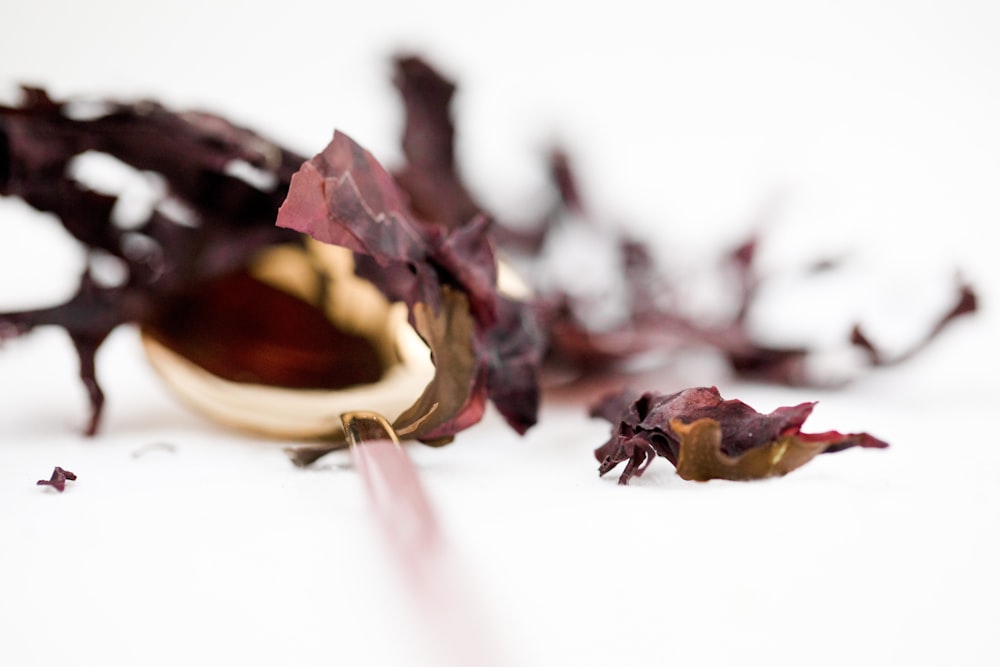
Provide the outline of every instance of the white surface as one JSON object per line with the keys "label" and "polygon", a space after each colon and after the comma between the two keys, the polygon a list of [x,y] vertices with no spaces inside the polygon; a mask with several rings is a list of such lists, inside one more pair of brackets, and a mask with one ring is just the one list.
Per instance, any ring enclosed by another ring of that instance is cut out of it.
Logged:
{"label": "white surface", "polygon": [[[712,384],[762,410],[819,398],[811,429],[867,430],[893,443],[888,451],[851,451],[821,458],[787,478],[752,484],[684,484],[662,460],[626,489],[597,476],[591,450],[606,439],[606,425],[585,418],[579,406],[546,405],[541,425],[521,440],[492,415],[444,450],[413,449],[414,459],[510,664],[995,665],[1000,656],[993,634],[1000,620],[997,400],[996,308],[1000,165],[1000,10],[990,2],[712,3],[647,10],[648,3],[620,2],[586,10],[576,3],[356,3],[335,7],[290,0],[267,7],[203,0],[163,4],[11,2],[0,4],[0,83],[28,80],[64,93],[143,95],[218,110],[311,155],[340,127],[392,164],[401,114],[388,81],[387,55],[404,45],[427,55],[459,81],[460,157],[484,199],[503,214],[526,215],[542,187],[541,152],[557,133],[575,154],[593,203],[610,217],[648,227],[676,271],[721,252],[763,218],[767,229],[764,263],[784,273],[817,257],[848,255],[844,273],[804,282],[786,277],[763,304],[759,326],[777,339],[839,342],[856,316],[897,346],[945,302],[953,271],[959,267],[979,288],[984,308],[912,364],[866,377],[840,393],[733,384],[713,371],[662,382]],[[342,458],[309,472],[291,468],[277,446],[224,431],[181,409],[146,368],[134,332],[121,329],[98,358],[109,403],[101,436],[89,442],[78,436],[86,410],[70,347],[59,332],[41,331],[0,351],[0,665],[340,664],[382,665],[435,664],[368,516],[360,482]],[[25,307],[65,296],[80,264],[53,224],[8,201],[0,202],[0,309]],[[63,495],[33,485],[57,464],[80,475]]]}

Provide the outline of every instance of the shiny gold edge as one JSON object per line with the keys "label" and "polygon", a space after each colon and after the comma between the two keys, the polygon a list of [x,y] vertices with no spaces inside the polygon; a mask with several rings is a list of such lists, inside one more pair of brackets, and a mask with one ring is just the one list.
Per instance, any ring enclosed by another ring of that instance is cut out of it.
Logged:
{"label": "shiny gold edge", "polygon": [[230,381],[216,376],[161,343],[149,332],[142,332],[142,342],[149,362],[176,396],[184,403],[208,417],[227,426],[281,439],[343,439],[342,413],[376,408],[393,420],[414,402],[435,374],[427,346],[406,322],[406,307],[402,304],[389,304],[375,286],[353,275],[353,256],[346,249],[310,243],[306,252],[296,248],[282,247],[266,253],[251,268],[254,277],[315,303],[315,294],[326,294],[326,315],[339,329],[365,337],[374,345],[384,368],[381,380],[339,389],[296,389]]}
{"label": "shiny gold edge", "polygon": [[429,361],[398,364],[387,370],[379,382],[350,387],[340,390],[304,390],[228,381],[212,374],[163,345],[150,335],[142,334],[142,342],[149,362],[176,396],[190,407],[212,419],[230,427],[272,437],[287,439],[327,438],[342,433],[340,413],[362,410],[375,406],[394,419],[416,399],[433,375],[433,367]]}

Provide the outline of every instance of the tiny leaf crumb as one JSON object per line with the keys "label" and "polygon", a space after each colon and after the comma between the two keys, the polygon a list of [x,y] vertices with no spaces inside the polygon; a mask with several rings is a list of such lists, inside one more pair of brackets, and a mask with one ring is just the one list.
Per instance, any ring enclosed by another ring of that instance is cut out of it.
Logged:
{"label": "tiny leaf crumb", "polygon": [[37,486],[49,486],[56,489],[61,494],[65,489],[67,481],[72,481],[77,479],[77,475],[56,465],[49,480],[37,480]]}

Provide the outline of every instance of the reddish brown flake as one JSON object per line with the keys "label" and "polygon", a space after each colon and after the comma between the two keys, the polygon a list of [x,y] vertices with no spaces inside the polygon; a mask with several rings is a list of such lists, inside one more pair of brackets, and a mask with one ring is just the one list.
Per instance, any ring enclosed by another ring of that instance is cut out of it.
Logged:
{"label": "reddish brown flake", "polygon": [[811,402],[779,408],[768,414],[759,413],[745,403],[736,399],[724,400],[715,387],[689,388],[673,394],[645,393],[638,396],[625,392],[609,395],[591,409],[591,414],[612,421],[611,439],[595,451],[600,474],[604,475],[622,463],[626,464],[619,478],[619,484],[627,484],[631,478],[640,476],[657,456],[665,458],[673,464],[681,478],[700,481],[711,479],[749,480],[783,475],[801,466],[820,453],[830,453],[856,446],[874,448],[888,447],[887,443],[866,433],[841,433],[834,431],[811,434],[803,433],[800,429],[816,404]]}
{"label": "reddish brown flake", "polygon": [[409,200],[392,177],[370,153],[339,131],[326,149],[301,167],[291,181],[288,197],[279,212],[277,224],[309,235],[320,241],[345,247],[355,252],[356,273],[376,285],[389,299],[408,304],[411,323],[429,345],[436,367],[435,377],[413,407],[403,413],[393,425],[405,437],[436,443],[446,441],[481,418],[488,397],[519,433],[535,422],[538,402],[537,369],[542,353],[541,333],[529,308],[498,295],[496,262],[487,217],[477,214],[457,225],[453,220],[428,222],[409,207]]}
{"label": "reddish brown flake", "polygon": [[[175,113],[153,102],[127,103],[107,101],[100,116],[80,118],[72,114],[72,103],[53,100],[41,89],[27,88],[21,106],[0,106],[0,196],[16,196],[37,210],[55,214],[66,230],[92,252],[116,257],[127,270],[122,284],[102,286],[86,271],[75,295],[65,303],[19,312],[0,313],[0,342],[42,326],[57,326],[66,329],[80,359],[80,377],[89,395],[91,413],[85,432],[91,436],[97,430],[104,401],[95,366],[96,352],[113,329],[124,323],[153,324],[171,296],[243,268],[261,249],[278,243],[299,242],[300,236],[274,226],[276,212],[285,195],[291,175],[303,159],[254,133],[209,113]],[[71,166],[79,156],[98,152],[142,172],[159,174],[165,191],[146,216],[124,227],[113,218],[118,197],[96,192],[74,178]],[[257,174],[259,182],[241,177],[241,171]]]}
{"label": "reddish brown flake", "polygon": [[63,469],[63,468],[56,466],[49,480],[38,480],[36,484],[40,486],[49,486],[54,488],[60,493],[64,491],[68,480],[76,480],[77,476],[72,472]]}

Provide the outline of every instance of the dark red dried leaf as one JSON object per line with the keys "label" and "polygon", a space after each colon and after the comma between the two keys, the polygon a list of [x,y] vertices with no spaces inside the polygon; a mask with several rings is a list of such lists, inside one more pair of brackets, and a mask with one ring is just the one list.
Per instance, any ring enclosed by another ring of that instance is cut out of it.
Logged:
{"label": "dark red dried leaf", "polygon": [[60,493],[64,491],[68,480],[76,480],[77,476],[72,472],[63,469],[63,468],[56,466],[49,480],[38,480],[36,484],[40,486],[49,486],[54,488]]}
{"label": "dark red dried leaf", "polygon": [[[531,230],[515,232],[490,220],[465,185],[456,164],[450,104],[456,87],[421,60],[410,57],[397,59],[395,79],[407,109],[403,146],[406,163],[391,176],[349,139],[325,151],[297,175],[301,192],[282,209],[302,228],[322,239],[354,250],[358,273],[376,282],[390,298],[411,304],[411,322],[422,311],[425,338],[436,338],[436,360],[458,369],[451,378],[438,378],[415,410],[437,410],[435,420],[421,421],[423,438],[443,439],[479,417],[487,393],[519,432],[535,421],[537,406],[537,366],[543,332],[551,335],[550,358],[561,358],[583,376],[622,366],[641,354],[702,345],[717,349],[738,375],[788,384],[816,383],[805,371],[811,350],[804,346],[774,347],[758,343],[746,325],[761,278],[754,267],[756,240],[741,245],[729,257],[738,307],[728,321],[708,323],[690,317],[675,301],[666,305],[658,296],[677,291],[658,271],[655,259],[643,241],[592,220],[566,153],[554,150],[549,161],[555,202]],[[38,89],[27,89],[21,107],[0,107],[0,195],[18,196],[37,209],[56,214],[68,231],[90,248],[121,258],[129,274],[123,285],[104,287],[85,273],[76,296],[64,305],[0,315],[0,341],[46,324],[66,327],[81,359],[80,374],[91,400],[90,434],[96,430],[104,399],[93,368],[96,351],[110,332],[122,322],[137,322],[155,332],[181,293],[239,271],[260,248],[300,237],[271,225],[301,158],[216,116],[202,113],[174,114],[149,101],[133,105],[108,102],[100,116],[82,119]],[[535,309],[497,297],[491,234],[512,250],[536,255],[557,226],[581,222],[605,233],[609,245],[619,250],[626,288],[619,297],[629,310],[623,324],[610,330],[593,326],[576,300],[562,292],[540,294]],[[167,185],[165,197],[190,209],[196,224],[180,224],[156,209],[134,229],[119,229],[111,220],[116,197],[90,191],[68,176],[69,161],[88,150],[107,153],[139,169],[160,173]],[[951,320],[976,310],[975,294],[963,284],[956,304],[910,352],[889,358],[857,327],[850,340],[867,354],[872,367],[901,362],[925,347]],[[228,171],[234,163],[249,165],[272,183],[254,186]],[[469,339],[461,350],[441,348],[462,331]],[[432,407],[438,390],[450,396],[448,412]]]}
{"label": "dark red dried leaf", "polygon": [[626,391],[607,396],[592,408],[591,415],[604,418],[612,423],[611,439],[595,451],[601,476],[623,463],[627,464],[619,478],[619,484],[627,484],[632,477],[640,476],[656,456],[664,457],[673,464],[682,478],[702,481],[714,478],[747,480],[787,474],[820,453],[840,451],[855,446],[883,448],[888,444],[866,433],[843,434],[835,431],[813,434],[802,433],[801,427],[816,405],[811,402],[777,409],[769,414],[761,414],[740,400],[724,400],[715,387],[689,388],[673,394],[646,393],[636,396]]}
{"label": "dark red dried leaf", "polygon": [[[759,343],[747,325],[748,315],[752,311],[762,279],[754,263],[759,240],[753,238],[739,245],[727,258],[737,305],[730,317],[720,322],[706,322],[686,314],[680,301],[665,305],[654,295],[681,292],[657,271],[654,259],[643,244],[624,233],[609,231],[608,244],[619,249],[626,289],[619,297],[630,306],[629,316],[617,328],[596,330],[577,313],[580,309],[576,300],[564,293],[541,296],[549,306],[546,319],[551,325],[551,353],[553,357],[576,366],[582,375],[621,365],[636,357],[653,351],[695,347],[713,347],[725,358],[734,373],[743,378],[794,386],[830,385],[826,378],[810,376],[809,361],[816,351],[805,345],[780,347]],[[871,367],[888,366],[908,360],[932,343],[952,321],[977,310],[976,296],[970,284],[959,283],[956,302],[909,351],[891,358],[883,353],[856,326],[848,342],[865,350]],[[579,191],[565,155],[554,158],[553,172],[557,191],[571,197],[563,203],[566,220],[579,220],[584,211],[579,204]],[[551,213],[538,227],[547,231],[553,226]]]}
{"label": "dark red dried leaf", "polygon": [[[418,402],[393,424],[402,435],[426,441],[445,441],[480,418],[488,394],[515,429],[522,431],[536,421],[537,391],[533,384],[541,348],[538,332],[526,322],[532,315],[516,303],[501,300],[497,294],[497,270],[486,217],[476,214],[462,224],[449,226],[424,221],[409,208],[408,198],[372,156],[343,133],[337,132],[327,149],[301,167],[292,180],[288,198],[279,211],[277,224],[309,235],[318,240],[348,248],[356,254],[356,273],[379,287],[391,300],[405,302],[410,310],[410,321],[430,346],[438,372]],[[515,385],[515,372],[530,379]]]}
{"label": "dark red dried leaf", "polygon": [[864,350],[868,357],[870,365],[874,367],[895,365],[906,361],[915,356],[933,342],[936,337],[954,320],[965,315],[975,313],[978,307],[978,299],[971,286],[960,280],[955,302],[951,308],[941,316],[930,330],[923,337],[907,350],[894,356],[890,356],[878,348],[864,333],[860,324],[856,325],[852,330],[850,339],[852,344]]}
{"label": "dark red dried leaf", "polygon": [[[728,256],[727,271],[734,276],[733,289],[737,307],[727,321],[707,323],[684,313],[683,300],[666,305],[656,295],[681,292],[660,274],[647,244],[616,227],[597,224],[590,215],[567,153],[559,148],[550,153],[549,172],[557,203],[531,227],[516,229],[496,223],[494,233],[502,247],[530,263],[543,251],[551,232],[562,224],[586,224],[606,235],[607,245],[618,249],[626,288],[615,297],[630,308],[626,319],[616,328],[599,327],[580,314],[586,309],[581,301],[561,291],[538,294],[550,340],[549,359],[585,377],[626,365],[631,359],[656,351],[672,351],[682,347],[713,347],[726,359],[734,373],[741,377],[795,386],[829,384],[824,378],[810,377],[807,367],[814,350],[806,346],[777,347],[760,343],[748,329],[747,318],[754,306],[761,278],[756,271],[757,238],[742,243]],[[403,144],[407,164],[397,171],[397,181],[410,197],[414,212],[452,227],[464,223],[472,213],[480,210],[462,179],[454,158],[454,129],[449,108],[456,86],[420,59],[409,57],[397,60],[396,82],[406,106],[406,125]],[[928,345],[951,320],[975,310],[975,296],[969,287],[962,284],[957,305],[909,352],[889,360],[857,328],[850,341],[866,350],[873,368],[907,360]]]}
{"label": "dark red dried leaf", "polygon": [[[80,375],[90,397],[91,414],[86,433],[96,433],[104,399],[95,371],[95,353],[111,331],[124,322],[151,323],[159,319],[161,306],[174,294],[242,268],[260,249],[278,243],[299,242],[299,237],[272,224],[291,177],[303,159],[253,133],[208,113],[174,113],[153,102],[130,104],[108,101],[99,116],[82,118],[72,114],[72,103],[52,101],[42,89],[28,88],[21,106],[0,106],[0,195],[19,197],[35,209],[55,214],[68,231],[91,251],[102,251],[119,259],[127,271],[123,284],[104,287],[85,272],[76,295],[65,303],[32,311],[0,313],[0,341],[50,324],[67,330],[80,358]],[[70,161],[89,151],[107,154],[139,170],[159,173],[167,187],[162,199],[190,212],[189,220],[177,221],[157,207],[147,217],[123,229],[111,219],[116,197],[94,192],[70,177]],[[234,165],[246,165],[263,176],[261,185],[253,185],[229,170]]]}
{"label": "dark red dried leaf", "polygon": [[454,161],[454,130],[449,106],[456,87],[419,58],[409,56],[396,58],[394,81],[401,95],[406,111],[402,145],[406,163],[393,173],[397,182],[410,198],[410,209],[417,217],[453,228],[461,227],[484,210],[474,199],[460,178]]}

